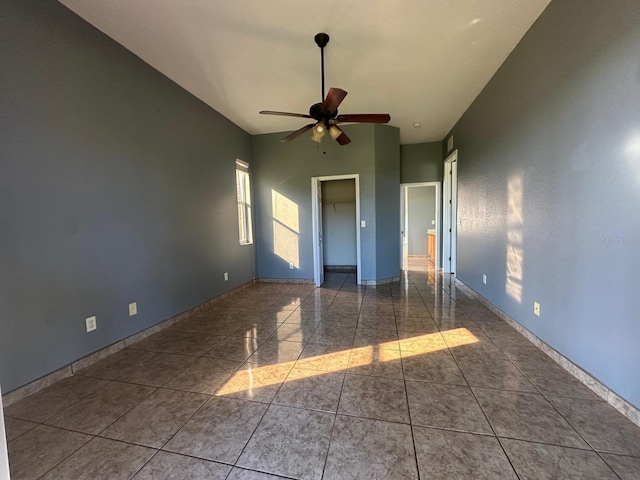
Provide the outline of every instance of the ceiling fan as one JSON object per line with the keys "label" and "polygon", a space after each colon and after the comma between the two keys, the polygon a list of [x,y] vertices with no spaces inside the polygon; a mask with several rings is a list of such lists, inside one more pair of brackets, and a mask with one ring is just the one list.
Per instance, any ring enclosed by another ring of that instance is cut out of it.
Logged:
{"label": "ceiling fan", "polygon": [[283,138],[280,142],[288,142],[313,129],[311,139],[319,144],[327,131],[338,144],[345,145],[351,142],[350,138],[338,127],[338,123],[388,123],[390,119],[390,114],[338,114],[338,107],[346,96],[347,92],[339,88],[331,87],[325,98],[324,61],[324,48],[329,41],[329,35],[325,33],[317,33],[314,38],[315,43],[321,48],[322,99],[324,100],[311,106],[308,114],[303,114],[265,110],[258,112],[261,114],[297,117],[313,119],[314,123],[308,124]]}

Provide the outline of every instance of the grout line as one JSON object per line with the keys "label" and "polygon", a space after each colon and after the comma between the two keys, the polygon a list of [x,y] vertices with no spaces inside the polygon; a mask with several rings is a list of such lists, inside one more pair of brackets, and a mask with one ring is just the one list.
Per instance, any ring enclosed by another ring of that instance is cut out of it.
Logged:
{"label": "grout line", "polygon": [[[96,436],[92,436],[92,438],[65,457],[45,472],[40,476],[37,478],[44,478],[45,476],[56,468],[71,457],[73,455],[81,449],[83,448],[90,443],[95,440]],[[79,432],[75,432],[73,433],[77,433]]]}
{"label": "grout line", "polygon": [[469,384],[469,383],[464,372],[460,367],[456,358],[452,355],[457,366],[463,376],[472,395],[484,416],[486,421],[490,428],[493,433],[493,437],[497,440],[499,445],[507,460],[511,466],[514,473],[518,479],[521,479],[515,468],[503,445],[498,436],[496,431],[487,414],[478,399],[473,389]]}
{"label": "grout line", "polygon": [[407,380],[405,375],[403,357],[401,353],[400,356],[401,366],[402,372],[402,376],[404,385],[405,393],[405,398],[407,403],[407,407],[409,419],[409,425],[410,427],[412,444],[414,452],[414,459],[416,470],[418,476],[418,480],[421,480],[421,476],[417,454],[417,450],[415,441],[414,426],[413,420],[411,414],[411,409],[409,399],[407,384]]}

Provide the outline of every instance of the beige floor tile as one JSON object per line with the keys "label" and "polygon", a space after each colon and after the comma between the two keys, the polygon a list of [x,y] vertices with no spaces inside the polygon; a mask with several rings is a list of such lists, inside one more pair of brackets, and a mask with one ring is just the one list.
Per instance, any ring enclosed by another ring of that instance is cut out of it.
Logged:
{"label": "beige floor tile", "polygon": [[409,423],[409,415],[404,381],[399,379],[353,375],[348,374],[345,379],[339,406],[338,413],[367,418],[404,423]]}
{"label": "beige floor tile", "polygon": [[9,442],[8,446],[9,460],[12,478],[16,480],[25,479],[37,479],[91,440],[92,436],[66,430],[40,425],[14,440]]}
{"label": "beige floor tile", "polygon": [[406,425],[375,420],[338,415],[332,436],[331,444],[325,468],[325,478],[346,480],[351,479],[369,479],[373,480],[400,479],[414,480],[418,478],[410,426]]}
{"label": "beige floor tile", "polygon": [[335,418],[333,414],[308,410],[272,405],[266,413],[238,461],[236,465],[278,475],[283,475],[306,480],[321,480],[332,428]]}
{"label": "beige floor tile", "polygon": [[137,405],[154,392],[156,388],[117,382],[110,382],[105,386],[45,422],[50,425],[90,434],[96,435],[110,425],[122,415]]}
{"label": "beige floor tile", "polygon": [[95,438],[44,476],[42,480],[58,480],[62,479],[89,480],[105,479],[114,480],[128,480],[157,452],[153,449],[100,438]]}
{"label": "beige floor tile", "polygon": [[195,393],[164,389],[158,389],[134,408],[101,433],[101,436],[160,449],[210,397],[206,395]]}
{"label": "beige floor tile", "polygon": [[164,452],[158,452],[154,458],[135,476],[133,480],[159,480],[192,479],[225,480],[230,472],[232,467],[227,465],[172,453]]}
{"label": "beige floor tile", "polygon": [[56,383],[5,408],[5,415],[25,420],[36,422],[42,422],[86,396],[105,386],[108,382],[101,380],[79,376],[72,376]]}
{"label": "beige floor tile", "polygon": [[467,433],[439,430],[421,427],[414,427],[413,432],[417,457],[421,478],[437,480],[462,479],[487,480],[518,480],[512,468],[497,439],[492,436],[484,436]]}
{"label": "beige floor tile", "polygon": [[233,399],[212,397],[165,446],[164,450],[210,460],[233,464],[239,457],[265,412],[267,408],[266,404]]}
{"label": "beige floor tile", "polygon": [[609,466],[600,458],[596,452],[550,445],[507,439],[500,439],[509,458],[521,480],[553,480],[557,479],[570,480],[618,480],[617,476]]}

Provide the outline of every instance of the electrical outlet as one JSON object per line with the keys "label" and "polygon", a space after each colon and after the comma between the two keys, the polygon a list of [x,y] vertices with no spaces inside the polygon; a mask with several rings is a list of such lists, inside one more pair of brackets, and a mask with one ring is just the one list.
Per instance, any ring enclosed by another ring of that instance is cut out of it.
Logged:
{"label": "electrical outlet", "polygon": [[361,220],[361,228],[366,228],[366,222],[365,220]]}
{"label": "electrical outlet", "polygon": [[97,320],[96,316],[92,316],[85,319],[86,329],[87,332],[90,332],[97,329]]}
{"label": "electrical outlet", "polygon": [[294,269],[294,265],[293,263],[289,263],[289,269]]}
{"label": "electrical outlet", "polygon": [[228,281],[229,280],[229,276],[228,272],[225,272],[224,275],[224,281]]}
{"label": "electrical outlet", "polygon": [[486,286],[487,282],[487,278],[486,274],[483,274],[482,277],[483,284],[485,284]]}
{"label": "electrical outlet", "polygon": [[129,304],[129,316],[133,316],[137,314],[137,302],[134,302]]}
{"label": "electrical outlet", "polygon": [[540,316],[540,304],[538,302],[534,302],[534,306],[533,311],[534,309],[534,315],[539,316]]}

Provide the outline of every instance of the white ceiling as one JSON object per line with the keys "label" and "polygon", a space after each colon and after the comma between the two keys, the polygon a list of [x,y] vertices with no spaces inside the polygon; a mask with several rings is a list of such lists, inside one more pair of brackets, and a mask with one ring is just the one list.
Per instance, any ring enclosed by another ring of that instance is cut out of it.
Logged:
{"label": "white ceiling", "polygon": [[[340,113],[390,113],[392,125],[400,128],[400,143],[407,144],[442,140],[551,0],[326,0],[320,1],[294,0],[59,0],[65,5],[149,64],[251,134],[259,134],[295,130],[307,122],[303,119],[258,115],[262,109],[307,113],[310,105],[321,100],[320,69],[320,51],[312,39],[317,32],[326,32],[332,37],[325,51],[326,87],[339,87],[349,92],[340,109]],[[413,128],[413,122],[421,122],[421,128]]]}

